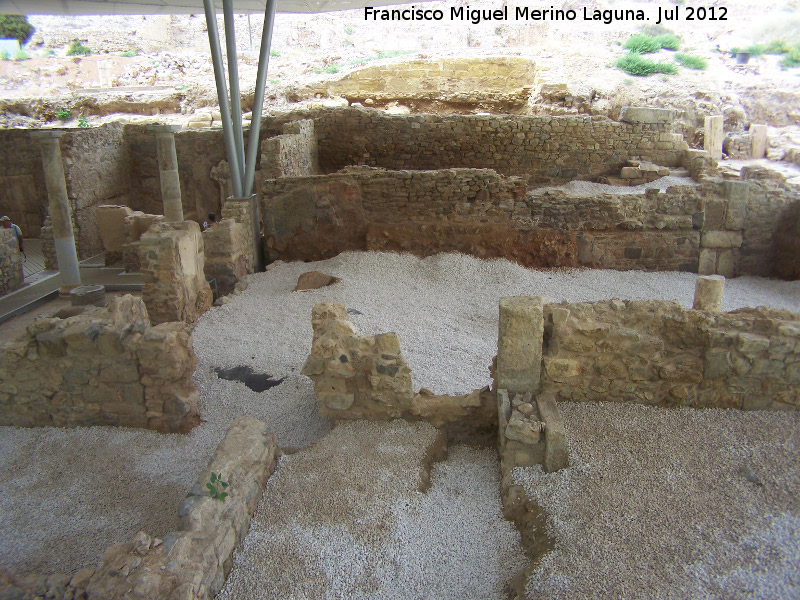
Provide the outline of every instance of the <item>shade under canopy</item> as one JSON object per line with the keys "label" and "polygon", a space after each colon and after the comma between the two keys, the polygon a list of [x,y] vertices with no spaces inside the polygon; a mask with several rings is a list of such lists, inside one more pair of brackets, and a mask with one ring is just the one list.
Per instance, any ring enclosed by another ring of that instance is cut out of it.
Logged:
{"label": "shade under canopy", "polygon": [[[203,14],[203,0],[0,0],[0,14],[45,15],[77,15],[170,14]],[[317,13],[351,9],[367,6],[379,6],[399,3],[398,1],[376,0],[278,0],[277,12],[300,13]],[[264,12],[267,0],[234,0],[233,4],[235,13]],[[222,12],[222,0],[214,0],[218,12]]]}

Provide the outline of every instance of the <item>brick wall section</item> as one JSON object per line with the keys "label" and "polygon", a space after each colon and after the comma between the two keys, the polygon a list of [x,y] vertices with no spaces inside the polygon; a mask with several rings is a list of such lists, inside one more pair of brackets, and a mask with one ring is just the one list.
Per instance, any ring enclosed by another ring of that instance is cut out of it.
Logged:
{"label": "brick wall section", "polygon": [[129,296],[110,298],[106,308],[95,307],[66,309],[67,314],[39,319],[18,339],[3,346],[0,356],[0,424],[7,426],[48,426],[67,427],[105,425],[149,428],[164,432],[185,432],[199,423],[196,404],[197,393],[190,379],[196,365],[190,331],[182,322],[151,327],[142,300]]}
{"label": "brick wall section", "polygon": [[293,177],[313,175],[319,172],[317,145],[313,120],[305,119],[284,124],[282,135],[264,139],[261,145],[261,178],[272,179],[282,177]]}
{"label": "brick wall section", "polygon": [[752,409],[800,409],[798,386],[800,382],[800,315],[766,308],[744,309],[718,315],[683,308],[676,302],[612,300],[598,303],[552,304],[545,306],[544,358],[541,393],[572,401],[628,401],[654,405],[679,405]]}
{"label": "brick wall section", "polygon": [[0,228],[0,295],[4,295],[22,287],[23,283],[23,256],[19,249],[18,243],[14,232],[10,229],[6,229]]}

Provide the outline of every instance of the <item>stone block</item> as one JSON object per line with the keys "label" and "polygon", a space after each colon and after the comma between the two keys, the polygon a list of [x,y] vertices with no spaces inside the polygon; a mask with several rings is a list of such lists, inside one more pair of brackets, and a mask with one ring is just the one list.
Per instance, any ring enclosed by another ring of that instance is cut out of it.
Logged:
{"label": "stone block", "polygon": [[541,297],[508,297],[500,299],[497,368],[497,377],[498,387],[516,392],[537,392],[540,383],[544,325],[543,318],[543,306]]}
{"label": "stone block", "polygon": [[564,382],[581,374],[581,365],[579,361],[570,359],[558,358],[551,358],[547,357],[544,359],[545,369],[548,376],[555,381],[560,382]]}
{"label": "stone block", "polygon": [[705,248],[701,248],[699,254],[698,274],[703,275],[711,275],[716,274],[717,252],[715,249]]}
{"label": "stone block", "polygon": [[727,278],[732,278],[737,274],[738,266],[738,260],[739,250],[722,248],[718,250],[717,266],[716,273]]}
{"label": "stone block", "polygon": [[725,277],[717,275],[710,275],[697,277],[693,305],[693,310],[698,310],[716,313],[720,313],[724,292]]}
{"label": "stone block", "polygon": [[626,106],[621,109],[620,117],[620,121],[633,124],[669,124],[673,122],[676,114],[675,110],[645,107],[638,107]]}
{"label": "stone block", "polygon": [[742,246],[743,238],[741,231],[704,231],[701,236],[700,244],[701,248],[738,248]]}
{"label": "stone block", "polygon": [[768,134],[767,125],[761,124],[750,124],[751,144],[751,157],[755,159],[765,158],[767,153],[768,141]]}
{"label": "stone block", "polygon": [[705,117],[704,130],[704,150],[708,152],[713,159],[720,160],[722,157],[722,149],[724,137],[723,128],[723,116],[711,116]]}
{"label": "stone block", "polygon": [[562,417],[554,399],[549,396],[539,396],[536,401],[539,413],[544,423],[545,443],[544,470],[549,473],[565,468],[569,466],[568,443]]}

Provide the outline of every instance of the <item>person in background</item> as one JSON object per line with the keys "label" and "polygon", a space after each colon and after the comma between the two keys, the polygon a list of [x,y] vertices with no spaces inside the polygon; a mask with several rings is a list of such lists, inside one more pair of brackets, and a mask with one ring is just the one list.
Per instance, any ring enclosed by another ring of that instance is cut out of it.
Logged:
{"label": "person in background", "polygon": [[0,219],[0,223],[2,226],[4,228],[13,230],[16,236],[20,252],[24,252],[24,248],[23,237],[22,233],[20,229],[16,224],[12,223],[8,216],[2,216]]}
{"label": "person in background", "polygon": [[203,231],[204,231],[213,226],[216,225],[216,218],[215,213],[211,212],[212,213],[208,213],[208,220],[203,222],[203,228],[202,226]]}

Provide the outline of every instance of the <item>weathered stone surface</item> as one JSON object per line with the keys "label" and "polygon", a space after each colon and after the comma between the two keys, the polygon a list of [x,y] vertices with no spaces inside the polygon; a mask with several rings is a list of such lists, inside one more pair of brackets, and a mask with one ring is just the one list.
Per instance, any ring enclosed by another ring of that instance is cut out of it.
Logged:
{"label": "weathered stone surface", "polygon": [[[249,417],[239,417],[230,427],[206,469],[201,472],[187,499],[179,506],[180,530],[167,534],[162,541],[141,531],[132,542],[117,544],[106,551],[101,564],[85,586],[88,600],[101,600],[131,597],[176,600],[211,600],[221,590],[232,561],[232,553],[247,533],[251,517],[261,497],[265,485],[275,466],[277,447],[275,435],[268,433],[265,423]],[[229,485],[225,490],[229,495],[222,501],[211,498],[206,487],[212,472],[220,475]]]}
{"label": "weathered stone surface", "polygon": [[538,396],[536,401],[539,413],[544,423],[545,445],[544,468],[546,472],[553,472],[569,466],[568,445],[564,424],[553,396]]}
{"label": "weathered stone surface", "polygon": [[153,224],[141,238],[139,251],[141,264],[140,271],[145,282],[142,295],[152,322],[161,323],[176,321],[194,322],[201,314],[210,308],[213,300],[212,292],[204,274],[204,250],[203,239],[199,226],[191,221],[169,223],[161,222]]}
{"label": "weathered stone surface", "polygon": [[[414,396],[412,388],[410,370],[400,350],[400,343],[395,333],[388,333],[371,336],[358,336],[354,326],[348,319],[343,305],[328,303],[318,303],[312,311],[312,323],[314,338],[310,355],[301,371],[315,382],[315,392],[322,414],[335,418],[366,418],[377,419],[397,417],[410,409]],[[346,411],[348,415],[343,415],[338,411]]]}
{"label": "weathered stone surface", "polygon": [[723,116],[718,115],[716,116],[709,116],[705,117],[704,135],[704,150],[708,152],[712,157],[718,160],[722,159],[722,152],[724,136],[723,129]]}
{"label": "weathered stone surface", "polygon": [[742,244],[742,233],[738,231],[703,231],[700,242],[702,248],[739,248]]}
{"label": "weathered stone surface", "polygon": [[16,237],[14,233],[11,229],[0,228],[0,295],[4,295],[22,287],[23,283],[23,255],[20,251]]}
{"label": "weathered stone surface", "polygon": [[664,109],[644,107],[637,107],[627,106],[622,108],[620,115],[620,121],[635,124],[652,124],[673,123],[675,116],[675,111],[672,109]]}
{"label": "weathered stone surface", "polygon": [[126,238],[125,218],[134,213],[128,206],[112,205],[100,205],[95,210],[95,217],[105,256],[105,266],[122,264],[123,260],[122,249],[124,244],[134,241]]}
{"label": "weathered stone surface", "polygon": [[496,387],[516,392],[536,392],[539,386],[542,358],[542,344],[544,328],[541,297],[510,297],[500,299],[499,310],[499,324]]}
{"label": "weathered stone surface", "polygon": [[301,274],[298,278],[298,281],[293,291],[305,291],[333,285],[341,280],[339,278],[316,271],[312,271]]}
{"label": "weathered stone surface", "polygon": [[319,173],[316,136],[314,130],[314,121],[309,118],[283,124],[283,135],[267,138],[261,142],[261,176],[267,179],[275,179],[281,177],[295,177],[313,175]]}
{"label": "weathered stone surface", "polygon": [[719,275],[699,276],[696,281],[693,309],[715,313],[720,312],[724,293],[724,288],[725,278]]}
{"label": "weathered stone surface", "polygon": [[16,342],[4,344],[0,357],[0,383],[7,394],[0,416],[0,424],[18,426],[55,426],[64,427],[107,425],[151,428],[163,432],[186,432],[199,423],[197,408],[197,394],[191,379],[196,364],[191,337],[186,323],[172,323],[151,327],[142,299],[129,296],[111,297],[105,307],[73,307],[62,317],[48,317],[36,320]]}
{"label": "weathered stone surface", "polygon": [[222,296],[229,294],[233,291],[237,283],[249,273],[253,272],[252,256],[253,251],[250,245],[252,238],[252,233],[247,231],[241,223],[229,218],[224,218],[216,225],[203,232],[204,261],[204,272],[207,279],[216,281],[217,295]]}

